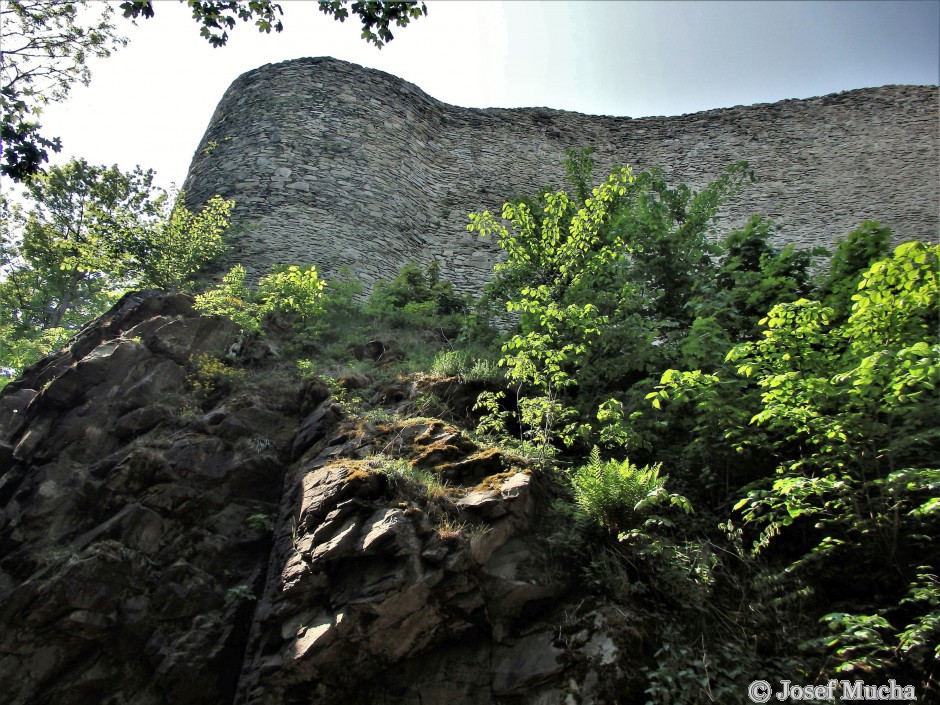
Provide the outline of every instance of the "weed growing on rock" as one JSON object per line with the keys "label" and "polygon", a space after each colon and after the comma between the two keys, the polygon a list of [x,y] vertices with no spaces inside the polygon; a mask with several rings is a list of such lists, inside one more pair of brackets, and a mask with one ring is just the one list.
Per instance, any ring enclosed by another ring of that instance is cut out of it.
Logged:
{"label": "weed growing on rock", "polygon": [[246,525],[251,529],[259,533],[269,533],[273,530],[275,523],[275,519],[273,515],[264,513],[257,513],[250,516],[246,519]]}
{"label": "weed growing on rock", "polygon": [[469,526],[468,522],[462,521],[457,521],[445,515],[441,517],[436,526],[435,529],[439,538],[444,541],[455,541],[465,537]]}
{"label": "weed growing on rock", "polygon": [[225,604],[227,605],[244,601],[255,601],[257,598],[252,589],[247,584],[240,584],[227,590],[225,596]]}
{"label": "weed growing on rock", "polygon": [[190,361],[191,372],[187,377],[187,382],[193,392],[198,398],[206,400],[220,393],[227,393],[247,379],[247,372],[242,369],[234,368],[224,360],[208,354],[202,354],[197,356]]}
{"label": "weed growing on rock", "polygon": [[468,350],[451,349],[438,352],[431,364],[430,370],[432,375],[445,377],[456,376],[462,382],[495,382],[504,379],[503,369],[499,367],[497,361],[488,357],[482,357],[474,354]]}

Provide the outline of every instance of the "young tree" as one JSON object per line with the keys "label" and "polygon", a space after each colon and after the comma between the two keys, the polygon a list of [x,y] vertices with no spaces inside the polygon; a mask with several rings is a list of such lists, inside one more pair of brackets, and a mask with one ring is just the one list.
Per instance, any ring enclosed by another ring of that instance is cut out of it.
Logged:
{"label": "young tree", "polygon": [[72,316],[87,320],[90,310],[96,311],[113,298],[113,292],[131,283],[134,278],[131,257],[126,245],[138,237],[160,213],[160,201],[152,184],[153,172],[138,169],[125,174],[116,167],[93,166],[82,160],[75,160],[65,165],[49,169],[48,173],[31,179],[27,186],[27,195],[33,205],[27,214],[21,212],[9,222],[20,231],[8,233],[5,238],[15,250],[16,263],[9,272],[9,280],[14,282],[29,278],[33,285],[19,288],[20,295],[10,308],[19,322],[46,328],[68,327]]}
{"label": "young tree", "polygon": [[582,414],[589,413],[613,390],[621,390],[674,361],[696,314],[687,304],[715,278],[711,256],[720,250],[709,241],[719,205],[744,184],[748,166],[741,162],[699,193],[684,186],[669,188],[657,169],[635,175],[628,167],[615,170],[603,185],[588,192],[584,184],[591,166],[589,151],[569,152],[568,171],[577,194],[545,192],[537,199],[519,199],[504,205],[501,218],[511,224],[507,227],[489,212],[470,215],[469,230],[494,235],[507,254],[506,261],[496,266],[489,296],[502,298],[509,311],[519,315],[519,331],[504,344],[502,364],[508,368],[508,378],[535,391],[532,404],[541,399],[534,415],[544,429],[546,419],[568,419],[566,439],[574,428],[565,400],[571,401],[573,387],[578,389],[577,405]]}
{"label": "young tree", "polygon": [[159,210],[156,218],[146,218],[137,229],[128,231],[122,246],[129,255],[128,268],[135,286],[150,286],[163,289],[188,290],[193,289],[193,275],[225,251],[225,239],[229,226],[229,216],[236,203],[218,196],[209,199],[199,212],[192,212],[185,205],[182,191],[173,199],[162,193],[157,200]]}
{"label": "young tree", "polygon": [[38,356],[93,317],[102,313],[126,288],[146,286],[187,289],[195,272],[224,250],[223,238],[234,203],[215,196],[199,213],[190,213],[180,199],[174,201],[152,185],[152,171],[121,172],[117,167],[94,166],[78,159],[29,180],[26,193],[32,204],[28,211],[0,196],[0,325],[7,341],[0,355],[0,366],[14,371]]}
{"label": "young tree", "polygon": [[220,285],[196,296],[195,307],[207,314],[227,317],[235,323],[247,334],[259,331],[266,316],[276,312],[286,313],[292,317],[297,332],[302,335],[307,327],[323,310],[324,290],[326,283],[321,279],[315,266],[284,265],[277,267],[269,274],[261,278],[256,289],[251,289],[246,282],[247,273],[243,265],[236,265],[224,276]]}
{"label": "young tree", "polygon": [[914,241],[898,246],[893,254],[872,264],[855,283],[850,314],[844,318],[822,302],[803,299],[774,306],[763,320],[761,338],[735,346],[727,357],[734,367],[714,375],[667,370],[658,391],[650,395],[656,406],[668,401],[693,401],[702,416],[721,417],[726,439],[739,438],[740,416],[729,420],[715,393],[722,385],[747,383],[757,394],[738,394],[739,404],[755,404],[744,415],[757,430],[747,444],[774,453],[778,466],[775,473],[753,484],[736,506],[748,524],[762,529],[755,545],[758,550],[776,549],[791,559],[784,574],[824,593],[837,573],[839,594],[824,599],[831,635],[819,639],[833,657],[834,671],[876,671],[880,677],[901,675],[905,667],[922,674],[940,635],[940,586],[935,578],[940,562],[933,540],[940,528],[940,454],[940,343],[940,247]]}

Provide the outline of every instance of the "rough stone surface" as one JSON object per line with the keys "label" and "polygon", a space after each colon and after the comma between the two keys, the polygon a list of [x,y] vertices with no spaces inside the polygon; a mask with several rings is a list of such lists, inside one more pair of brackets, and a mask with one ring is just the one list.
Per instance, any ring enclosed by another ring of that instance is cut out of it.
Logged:
{"label": "rough stone surface", "polygon": [[[196,316],[187,297],[146,292],[129,296],[79,335],[70,347],[43,360],[0,393],[0,674],[4,703],[90,705],[313,705],[535,705],[576,701],[609,705],[644,701],[639,675],[650,647],[618,621],[626,611],[600,594],[587,595],[553,561],[543,534],[547,482],[516,458],[480,447],[450,422],[401,415],[421,393],[416,385],[399,382],[400,393],[376,395],[382,424],[348,414],[319,379],[278,375],[276,361],[254,356],[230,357],[238,337],[229,322]],[[206,354],[229,360],[246,374],[238,386],[193,389],[194,357]],[[447,488],[434,490],[389,468],[407,466],[442,478]]]}
{"label": "rough stone surface", "polygon": [[[129,296],[79,335],[72,346],[37,363],[0,395],[0,428],[7,428],[3,441],[14,447],[12,457],[0,457],[0,674],[6,703],[197,703],[230,701],[238,681],[241,645],[251,623],[251,603],[237,598],[261,583],[270,540],[248,517],[271,510],[280,495],[278,451],[285,439],[272,441],[272,455],[260,455],[255,446],[214,437],[213,429],[184,421],[198,403],[187,390],[186,367],[192,354],[224,352],[236,335],[228,322],[195,317],[189,298],[151,292]],[[296,410],[277,406],[267,411],[281,426],[296,426]],[[258,474],[274,485],[274,492],[258,491]]]}
{"label": "rough stone surface", "polygon": [[709,111],[673,117],[632,118],[587,115],[543,108],[509,109],[467,109],[444,104],[396,76],[329,58],[308,58],[264,66],[239,76],[223,97],[196,152],[184,188],[196,204],[218,193],[237,202],[234,216],[247,228],[231,256],[258,277],[273,263],[292,261],[317,263],[329,278],[345,264],[365,283],[391,278],[405,262],[441,261],[443,275],[464,290],[478,291],[497,256],[495,245],[465,231],[468,211],[499,210],[503,199],[548,185],[564,186],[564,150],[571,147],[595,146],[598,177],[615,164],[662,168],[670,182],[700,187],[717,178],[730,163],[748,159],[759,181],[728,204],[722,228],[740,227],[755,212],[769,216],[777,225],[776,242],[828,246],[869,218],[891,226],[897,239],[937,239],[940,208],[940,122],[937,86],[889,86],[856,90],[815,98]]}

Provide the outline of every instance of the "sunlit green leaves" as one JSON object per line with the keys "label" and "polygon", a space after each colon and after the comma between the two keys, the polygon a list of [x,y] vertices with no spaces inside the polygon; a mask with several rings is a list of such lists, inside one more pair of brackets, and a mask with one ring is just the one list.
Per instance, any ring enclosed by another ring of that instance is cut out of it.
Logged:
{"label": "sunlit green leaves", "polygon": [[195,213],[152,185],[153,172],[136,169],[125,173],[116,167],[94,166],[83,160],[74,160],[31,179],[27,185],[28,207],[11,206],[0,196],[0,326],[7,326],[9,341],[0,353],[0,364],[14,372],[62,341],[61,331],[72,333],[91,318],[106,311],[127,289],[135,287],[189,288],[194,272],[221,253],[233,203],[216,197]]}
{"label": "sunlit green leaves", "polygon": [[[748,523],[761,529],[754,548],[763,552],[779,540],[812,529],[808,550],[787,568],[791,574],[811,575],[847,555],[865,571],[891,584],[909,571],[909,556],[927,555],[938,529],[940,477],[937,461],[940,444],[940,375],[938,247],[920,242],[904,243],[863,272],[847,316],[822,303],[805,299],[774,306],[760,323],[762,330],[759,339],[736,346],[726,357],[740,377],[760,390],[759,402],[749,422],[761,430],[760,446],[774,451],[779,462],[776,476],[756,483],[734,507]],[[834,672],[854,671],[889,672],[898,657],[920,659],[940,625],[936,581],[923,567],[904,604],[908,622],[899,622],[890,609],[860,614],[837,612],[822,618],[834,633],[817,642],[834,658]],[[686,372],[669,371],[650,401],[696,401],[714,411],[712,391],[725,382]]]}
{"label": "sunlit green leaves", "polygon": [[193,275],[224,252],[226,245],[224,238],[229,227],[229,217],[235,203],[217,196],[213,197],[197,212],[192,212],[186,206],[182,193],[171,206],[167,200],[163,210],[164,216],[151,223],[146,231],[133,236],[127,244],[128,249],[135,257],[135,266],[140,272],[140,282],[145,285],[168,289],[186,290],[193,287]]}
{"label": "sunlit green leaves", "polygon": [[314,318],[322,313],[325,283],[319,276],[315,266],[304,267],[293,265],[278,266],[272,273],[261,278],[256,289],[247,285],[247,270],[240,264],[234,266],[223,278],[220,285],[196,296],[195,307],[206,314],[224,316],[233,321],[245,332],[258,332],[266,315],[281,311],[293,314],[297,320],[297,328],[301,329]]}
{"label": "sunlit green leaves", "polygon": [[41,135],[38,120],[42,106],[51,101],[62,101],[75,83],[89,84],[88,58],[106,58],[114,50],[126,44],[128,40],[119,36],[112,22],[113,10],[107,3],[93,3],[81,0],[66,3],[59,0],[5,0],[0,6],[0,23],[2,27],[2,72],[0,76],[0,137],[4,147],[1,174],[22,182],[38,172],[49,156],[49,151],[60,151],[60,140]]}
{"label": "sunlit green leaves", "polygon": [[321,313],[325,283],[319,276],[315,266],[303,267],[290,265],[279,269],[261,279],[259,283],[259,292],[262,313],[280,310],[295,313],[304,324]]}
{"label": "sunlit green leaves", "polygon": [[686,498],[666,491],[665,484],[668,478],[660,475],[661,464],[638,467],[629,461],[601,460],[599,449],[595,446],[592,451],[588,463],[577,468],[571,476],[571,480],[575,501],[593,522],[615,534],[638,528],[641,522],[641,517],[657,506],[674,506],[687,513],[691,512],[691,506]]}

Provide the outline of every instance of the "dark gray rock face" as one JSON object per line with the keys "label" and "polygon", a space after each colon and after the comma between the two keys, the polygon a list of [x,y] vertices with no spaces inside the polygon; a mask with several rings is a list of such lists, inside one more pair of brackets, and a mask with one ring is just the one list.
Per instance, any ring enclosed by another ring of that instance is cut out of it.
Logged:
{"label": "dark gray rock face", "polygon": [[[495,449],[484,449],[444,421],[388,415],[382,424],[348,412],[319,380],[280,375],[273,363],[263,369],[240,366],[197,386],[200,355],[225,359],[238,349],[237,332],[227,321],[196,316],[187,297],[147,292],[129,296],[77,337],[71,347],[40,362],[0,394],[0,678],[9,705],[347,704],[492,705],[643,702],[639,675],[647,649],[618,606],[573,590],[548,553],[544,536],[545,478]],[[413,467],[446,480],[447,490],[388,472],[388,467]],[[401,384],[386,412],[416,392],[410,383]]]}
{"label": "dark gray rock face", "polygon": [[[189,298],[152,293],[126,297],[111,313],[88,327],[69,348],[38,363],[0,396],[0,423],[13,453],[0,468],[0,673],[6,703],[196,703],[229,701],[237,683],[242,642],[250,624],[250,605],[227,598],[234,587],[261,585],[270,539],[248,519],[276,507],[283,470],[276,453],[262,455],[198,427],[202,412],[187,389],[187,364],[191,355],[223,352],[237,336],[231,323],[195,316]],[[291,428],[296,409],[282,407],[265,410],[283,427]]]}
{"label": "dark gray rock face", "polygon": [[329,58],[308,58],[264,66],[238,77],[223,97],[194,156],[184,188],[196,204],[218,193],[236,201],[235,216],[247,229],[230,257],[258,276],[276,262],[315,262],[329,279],[345,264],[366,284],[393,277],[405,262],[442,262],[442,275],[463,290],[479,291],[499,253],[492,242],[466,232],[468,211],[498,210],[505,198],[536,191],[547,184],[565,187],[564,149],[595,146],[599,179],[615,164],[631,164],[636,171],[659,165],[671,183],[683,182],[698,188],[719,177],[730,164],[747,159],[758,180],[726,206],[722,230],[741,227],[752,214],[768,215],[778,225],[777,242],[828,246],[870,218],[892,227],[897,240],[938,238],[940,195],[936,169],[940,156],[940,119],[937,86],[889,86],[856,90],[823,97],[709,111],[674,117],[631,118],[587,115],[550,109],[467,109],[444,104],[395,76]]}

